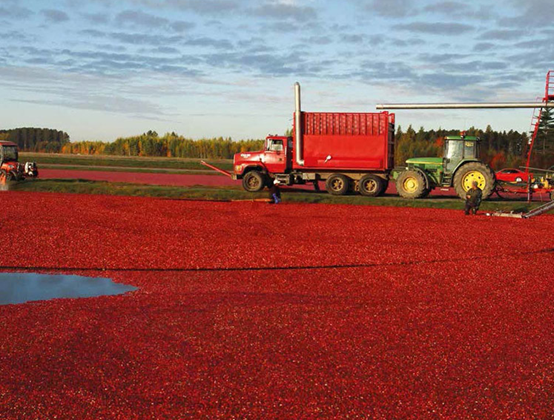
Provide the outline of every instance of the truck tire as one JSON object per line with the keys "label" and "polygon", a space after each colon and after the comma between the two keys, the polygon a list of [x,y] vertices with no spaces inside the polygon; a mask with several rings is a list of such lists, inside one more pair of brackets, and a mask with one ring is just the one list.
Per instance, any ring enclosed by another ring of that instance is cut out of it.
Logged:
{"label": "truck tire", "polygon": [[489,166],[480,162],[469,162],[460,167],[456,172],[453,179],[453,185],[457,194],[463,199],[465,200],[466,196],[466,192],[470,189],[473,181],[477,181],[479,187],[482,191],[482,198],[483,200],[489,197],[494,191],[496,182],[494,173]]}
{"label": "truck tire", "polygon": [[344,195],[348,192],[350,183],[348,178],[341,174],[332,174],[326,181],[325,185],[328,192],[333,195]]}
{"label": "truck tire", "polygon": [[384,187],[385,181],[380,177],[372,174],[368,174],[363,176],[360,180],[358,184],[360,194],[366,196],[371,197],[375,197],[381,195],[384,191]]}
{"label": "truck tire", "polygon": [[406,170],[400,174],[396,182],[396,185],[398,193],[401,197],[411,199],[415,199],[424,197],[428,192],[425,187],[425,181],[423,176],[419,171]]}
{"label": "truck tire", "polygon": [[242,185],[244,189],[249,192],[258,192],[262,190],[265,186],[266,182],[264,175],[258,171],[252,170],[245,174],[242,180]]}

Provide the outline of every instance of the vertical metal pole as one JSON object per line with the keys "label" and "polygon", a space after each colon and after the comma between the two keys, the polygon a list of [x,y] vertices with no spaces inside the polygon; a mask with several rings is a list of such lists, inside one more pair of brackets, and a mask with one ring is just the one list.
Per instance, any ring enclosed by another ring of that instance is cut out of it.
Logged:
{"label": "vertical metal pole", "polygon": [[301,112],[301,90],[300,85],[297,81],[295,84],[295,157],[296,163],[300,166],[304,166],[304,161],[302,158],[302,139]]}

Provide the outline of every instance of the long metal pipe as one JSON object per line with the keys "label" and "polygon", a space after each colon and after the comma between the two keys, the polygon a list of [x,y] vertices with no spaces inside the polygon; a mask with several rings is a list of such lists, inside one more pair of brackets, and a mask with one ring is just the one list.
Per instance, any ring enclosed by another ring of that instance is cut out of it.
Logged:
{"label": "long metal pipe", "polygon": [[295,157],[296,163],[300,166],[304,166],[304,161],[302,158],[302,138],[301,115],[301,89],[300,85],[297,81],[295,84]]}
{"label": "long metal pipe", "polygon": [[554,102],[540,102],[536,103],[516,102],[513,103],[503,102],[497,103],[425,103],[403,104],[379,104],[375,107],[380,110],[384,110],[417,109],[473,109],[514,108],[547,108],[554,107]]}

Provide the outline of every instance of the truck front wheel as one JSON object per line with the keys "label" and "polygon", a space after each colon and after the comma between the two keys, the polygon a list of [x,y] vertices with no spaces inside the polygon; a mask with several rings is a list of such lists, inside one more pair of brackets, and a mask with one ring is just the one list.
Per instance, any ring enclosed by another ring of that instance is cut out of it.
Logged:
{"label": "truck front wheel", "polygon": [[328,192],[333,195],[344,195],[348,192],[349,186],[349,179],[345,176],[341,174],[332,174],[326,181],[325,185]]}
{"label": "truck front wheel", "polygon": [[264,188],[265,184],[265,178],[263,174],[255,170],[253,170],[244,175],[242,182],[243,189],[249,192],[259,192]]}
{"label": "truck front wheel", "polygon": [[397,190],[400,196],[404,198],[414,199],[424,197],[426,194],[425,181],[423,175],[419,172],[410,170],[406,170],[399,175],[396,184]]}
{"label": "truck front wheel", "polygon": [[367,174],[360,179],[359,184],[359,190],[360,194],[370,197],[374,197],[380,195],[384,192],[385,182],[381,177],[371,174]]}

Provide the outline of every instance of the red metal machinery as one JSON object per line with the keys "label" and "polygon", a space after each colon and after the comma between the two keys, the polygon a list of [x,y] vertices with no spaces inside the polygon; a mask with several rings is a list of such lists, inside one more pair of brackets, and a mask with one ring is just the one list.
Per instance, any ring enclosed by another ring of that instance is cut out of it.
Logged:
{"label": "red metal machinery", "polygon": [[554,71],[550,70],[546,74],[545,93],[542,99],[543,106],[534,108],[531,124],[531,136],[528,143],[526,164],[525,168],[525,177],[527,184],[525,187],[503,183],[497,185],[497,193],[499,196],[503,193],[526,194],[529,202],[533,194],[538,194],[542,196],[544,194],[550,194],[551,198],[554,190],[554,174],[549,171],[544,171],[544,175],[541,179],[533,178],[529,171],[532,169],[537,170],[536,168],[531,168],[531,161],[533,149],[540,131],[540,125],[543,114],[543,109],[550,108],[551,103],[554,99]]}

